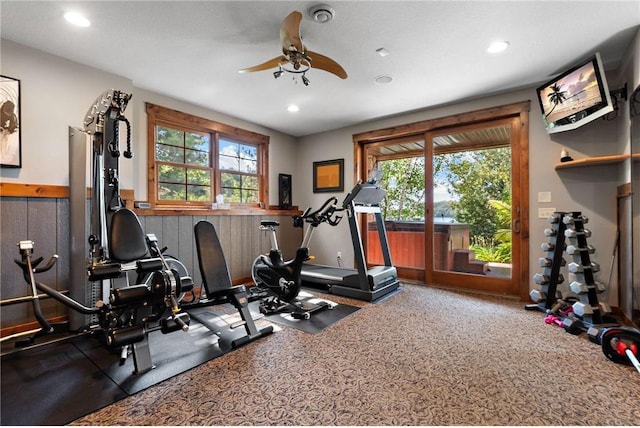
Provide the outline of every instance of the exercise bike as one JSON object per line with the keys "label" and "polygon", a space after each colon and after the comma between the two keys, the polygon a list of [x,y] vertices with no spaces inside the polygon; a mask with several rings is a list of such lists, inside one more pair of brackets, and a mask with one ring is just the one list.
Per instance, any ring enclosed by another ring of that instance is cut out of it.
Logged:
{"label": "exercise bike", "polygon": [[312,314],[327,309],[333,309],[336,305],[335,303],[319,299],[304,301],[298,298],[301,286],[301,274],[302,264],[312,258],[309,254],[309,243],[316,227],[325,222],[333,226],[337,225],[343,217],[335,214],[343,209],[337,207],[337,198],[331,197],[317,210],[311,213],[311,206],[301,215],[293,215],[293,226],[303,228],[305,223],[309,224],[300,247],[296,251],[295,257],[288,261],[284,261],[278,244],[276,232],[279,222],[271,220],[262,220],[259,230],[269,234],[271,248],[268,255],[259,255],[254,261],[252,268],[252,278],[258,289],[266,291],[267,297],[261,300],[259,307],[261,313],[266,315],[278,313],[289,312],[294,319],[309,319]]}

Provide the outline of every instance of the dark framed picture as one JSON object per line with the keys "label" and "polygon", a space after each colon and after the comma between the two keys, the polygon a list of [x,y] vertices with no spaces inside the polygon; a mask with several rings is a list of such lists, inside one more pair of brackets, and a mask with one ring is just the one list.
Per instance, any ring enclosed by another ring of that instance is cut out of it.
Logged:
{"label": "dark framed picture", "polygon": [[313,163],[313,193],[328,192],[342,192],[344,189],[344,159],[334,159],[336,160],[321,161]]}
{"label": "dark framed picture", "polygon": [[0,147],[0,167],[21,168],[21,134],[20,111],[20,80],[5,76],[0,76]]}
{"label": "dark framed picture", "polygon": [[279,181],[278,179],[279,187],[279,208],[284,210],[292,208],[292,176],[288,174],[279,174]]}

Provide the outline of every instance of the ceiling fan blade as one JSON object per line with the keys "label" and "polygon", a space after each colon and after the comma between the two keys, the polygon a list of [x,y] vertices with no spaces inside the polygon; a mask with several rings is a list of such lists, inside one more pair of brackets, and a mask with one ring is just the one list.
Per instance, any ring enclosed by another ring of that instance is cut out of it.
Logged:
{"label": "ceiling fan blade", "polygon": [[303,17],[302,13],[298,11],[292,11],[283,21],[280,30],[280,40],[284,51],[287,52],[294,48],[299,52],[303,52],[304,49],[300,35],[300,24]]}
{"label": "ceiling fan blade", "polygon": [[321,69],[331,73],[343,79],[347,79],[347,74],[345,70],[336,62],[332,59],[318,53],[307,50],[306,55],[311,58],[311,68]]}
{"label": "ceiling fan blade", "polygon": [[269,60],[261,64],[247,68],[239,70],[239,73],[253,72],[266,70],[277,67],[284,63],[288,60],[283,56],[281,55],[277,57]]}

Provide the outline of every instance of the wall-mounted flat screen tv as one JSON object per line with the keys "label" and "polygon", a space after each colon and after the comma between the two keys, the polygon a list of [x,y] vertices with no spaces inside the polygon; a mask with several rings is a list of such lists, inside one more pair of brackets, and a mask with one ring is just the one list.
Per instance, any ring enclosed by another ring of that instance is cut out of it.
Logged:
{"label": "wall-mounted flat screen tv", "polygon": [[599,52],[594,56],[554,78],[537,89],[537,94],[547,132],[554,133],[574,129],[592,121],[612,111],[613,107]]}

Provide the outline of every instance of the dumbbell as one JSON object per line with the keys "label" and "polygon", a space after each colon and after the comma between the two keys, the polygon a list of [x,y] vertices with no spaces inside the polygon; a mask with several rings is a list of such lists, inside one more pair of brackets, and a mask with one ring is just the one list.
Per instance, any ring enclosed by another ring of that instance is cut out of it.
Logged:
{"label": "dumbbell", "polygon": [[[533,278],[536,283],[540,285],[545,285],[549,284],[550,279],[548,275],[540,273],[536,273]],[[560,284],[564,282],[564,278],[562,274],[559,274],[557,284]]]}
{"label": "dumbbell", "polygon": [[585,229],[582,231],[577,231],[574,229],[568,229],[564,231],[565,237],[572,238],[576,237],[579,235],[583,235],[588,238],[591,237],[591,232],[589,229]]}
{"label": "dumbbell", "polygon": [[547,217],[547,222],[551,224],[555,224],[559,223],[560,219],[560,215],[557,213],[552,214],[552,215]]}
{"label": "dumbbell", "polygon": [[582,302],[576,302],[572,305],[573,311],[577,316],[578,316],[582,318],[586,315],[593,315],[594,311],[593,312],[593,307],[589,305]]}
{"label": "dumbbell", "polygon": [[[542,291],[538,289],[534,289],[530,291],[529,295],[532,301],[539,303],[546,300],[546,294]],[[561,299],[562,297],[562,293],[558,290],[556,290],[556,299]]]}
{"label": "dumbbell", "polygon": [[572,316],[568,316],[563,319],[563,326],[566,332],[572,334],[576,335],[581,333],[584,329],[584,325],[581,320]]}
{"label": "dumbbell", "polygon": [[544,257],[538,259],[538,263],[540,267],[548,267],[552,265],[552,260],[548,258]]}
{"label": "dumbbell", "polygon": [[[571,215],[566,215],[563,219],[563,223],[569,225],[569,224],[573,224],[575,221],[574,217]],[[588,219],[586,216],[582,215],[579,215],[577,219],[582,221],[584,225],[585,224],[588,223]]]}
{"label": "dumbbell", "polygon": [[537,289],[534,289],[530,291],[529,295],[532,301],[536,303],[538,303],[542,302],[546,300],[546,294],[541,291]]}
{"label": "dumbbell", "polygon": [[555,315],[559,314],[563,316],[567,316],[568,314],[573,312],[573,308],[571,307],[570,302],[575,302],[576,300],[571,295],[566,298],[559,297],[553,305],[552,307],[546,310],[546,314]]}
{"label": "dumbbell", "polygon": [[555,244],[547,242],[546,242],[541,245],[541,249],[546,252],[554,251],[555,248]]}
{"label": "dumbbell", "polygon": [[599,302],[599,308],[601,313],[604,314],[610,314],[612,313],[612,309],[608,302]]}
{"label": "dumbbell", "polygon": [[595,253],[595,247],[594,247],[590,244],[588,244],[586,248],[582,247],[578,247],[573,245],[567,245],[566,250],[567,254],[572,255],[576,253],[587,251],[589,255]]}
{"label": "dumbbell", "polygon": [[[544,257],[538,259],[538,264],[539,262],[540,267],[550,267],[552,264],[552,260],[548,258]],[[565,266],[566,264],[566,260],[563,258],[561,258],[561,266]]]}
{"label": "dumbbell", "polygon": [[593,273],[601,271],[600,270],[600,266],[599,264],[595,262],[591,262],[590,266],[584,266],[580,264],[573,262],[568,265],[568,269],[570,273],[580,273],[584,272],[585,269],[591,269]]}
{"label": "dumbbell", "polygon": [[555,324],[561,327],[564,327],[563,320],[560,318],[554,315],[550,315],[552,314],[548,315],[544,318],[544,322],[548,324]]}
{"label": "dumbbell", "polygon": [[[571,291],[576,294],[584,294],[588,292],[589,286],[583,282],[573,281],[569,286]],[[594,284],[597,293],[601,293],[605,291],[606,288],[603,283],[596,281]]]}
{"label": "dumbbell", "polygon": [[[541,244],[541,249],[546,252],[550,252],[555,250],[555,243],[550,242],[546,242]],[[564,244],[563,249],[566,249],[566,244]]]}
{"label": "dumbbell", "polygon": [[572,306],[574,312],[577,316],[581,317],[593,315],[594,309],[599,311],[602,314],[610,314],[612,311],[610,305],[606,302],[598,302],[598,307],[593,307],[589,305],[582,302],[575,302]]}

